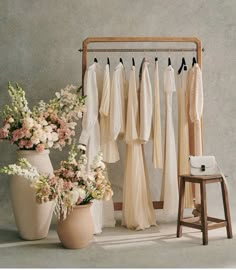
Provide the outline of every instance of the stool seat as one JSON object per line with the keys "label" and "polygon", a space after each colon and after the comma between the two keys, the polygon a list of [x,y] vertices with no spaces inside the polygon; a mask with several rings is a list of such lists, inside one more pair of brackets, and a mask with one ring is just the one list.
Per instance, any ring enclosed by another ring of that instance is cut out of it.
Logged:
{"label": "stool seat", "polygon": [[[203,245],[208,245],[208,230],[217,229],[217,228],[226,227],[227,233],[227,238],[233,238],[231,221],[229,205],[227,188],[222,175],[192,176],[194,175],[179,175],[180,183],[179,206],[178,214],[177,227],[177,237],[182,237],[182,226],[185,226],[201,230],[203,237]],[[185,183],[187,182],[196,183],[200,184],[201,202],[201,216],[199,217],[183,218],[184,208],[184,203]],[[206,184],[216,183],[218,182],[221,184],[222,196],[224,208],[225,219],[220,219],[213,217],[207,216],[207,211],[206,188]]]}

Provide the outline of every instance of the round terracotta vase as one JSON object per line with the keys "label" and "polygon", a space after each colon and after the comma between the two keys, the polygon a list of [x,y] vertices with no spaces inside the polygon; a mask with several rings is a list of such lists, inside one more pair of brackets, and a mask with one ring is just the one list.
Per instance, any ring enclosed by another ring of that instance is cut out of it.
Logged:
{"label": "round terracotta vase", "polygon": [[[47,237],[52,217],[54,206],[53,202],[41,204],[36,203],[35,191],[30,185],[30,180],[29,180],[21,176],[16,175],[11,178],[10,185],[11,200],[16,224],[18,230],[21,237],[26,240],[35,240],[42,239]],[[49,150],[45,150],[39,153],[33,150],[18,150],[17,153],[17,158],[24,158],[28,160],[30,164],[37,168],[39,173],[52,174],[53,172],[53,168],[49,156]]]}
{"label": "round terracotta vase", "polygon": [[90,202],[89,204],[83,205],[75,206],[73,210],[67,217],[65,220],[58,220],[57,228],[57,232],[60,240],[64,246],[65,247],[71,249],[77,249],[85,247],[90,243],[93,238],[94,228],[93,220],[91,214],[90,208],[92,204]]}

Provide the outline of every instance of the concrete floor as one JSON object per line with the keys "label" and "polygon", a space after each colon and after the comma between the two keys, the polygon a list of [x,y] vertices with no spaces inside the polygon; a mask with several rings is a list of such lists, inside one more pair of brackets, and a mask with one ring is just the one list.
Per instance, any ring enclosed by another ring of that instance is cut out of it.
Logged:
{"label": "concrete floor", "polygon": [[[64,249],[58,239],[55,228],[51,228],[47,239],[36,241],[24,241],[19,239],[15,226],[0,225],[0,267],[48,268],[46,267],[57,268],[105,267],[116,268],[130,267],[143,268],[153,267],[158,268],[213,268],[231,268],[236,267],[236,236],[234,233],[234,239],[227,239],[225,229],[223,228],[209,232],[209,246],[202,246],[201,241],[201,233],[197,230],[186,228],[183,229],[183,236],[180,240],[175,237],[176,230],[176,226],[173,222],[168,224],[162,224],[144,231],[130,231],[120,226],[113,228],[105,228],[102,234],[94,237],[94,242],[86,248],[79,250],[72,250]],[[236,232],[236,222],[233,223],[234,232]]]}

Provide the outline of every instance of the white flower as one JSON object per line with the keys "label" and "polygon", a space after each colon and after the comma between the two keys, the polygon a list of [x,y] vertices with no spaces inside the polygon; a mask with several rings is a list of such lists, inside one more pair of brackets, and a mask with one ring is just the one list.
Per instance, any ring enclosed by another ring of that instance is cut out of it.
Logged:
{"label": "white flower", "polygon": [[8,120],[9,123],[13,123],[14,121],[14,120],[11,116]]}
{"label": "white flower", "polygon": [[52,128],[50,125],[48,125],[44,127],[45,132],[49,132],[47,133],[52,132],[53,129]]}
{"label": "white flower", "polygon": [[79,198],[82,198],[80,199],[84,200],[86,196],[86,191],[84,189],[80,188],[78,188]]}
{"label": "white flower", "polygon": [[31,142],[36,145],[40,143],[40,141],[38,137],[34,136],[31,137]]}
{"label": "white flower", "polygon": [[48,141],[47,144],[48,148],[52,148],[53,146],[53,141]]}
{"label": "white flower", "polygon": [[53,142],[58,141],[59,137],[58,138],[58,133],[54,132],[51,133],[52,137],[52,140]]}
{"label": "white flower", "polygon": [[31,129],[34,125],[34,119],[30,117],[28,117],[24,119],[23,122],[23,126],[27,129]]}

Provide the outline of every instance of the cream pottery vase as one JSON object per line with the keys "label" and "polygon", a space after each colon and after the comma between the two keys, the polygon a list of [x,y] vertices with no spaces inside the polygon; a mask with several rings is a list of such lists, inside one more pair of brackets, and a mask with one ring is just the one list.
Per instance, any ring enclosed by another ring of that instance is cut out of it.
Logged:
{"label": "cream pottery vase", "polygon": [[[52,217],[54,206],[53,202],[51,202],[40,204],[36,203],[35,191],[30,186],[30,180],[24,178],[20,176],[12,176],[10,183],[10,188],[12,204],[16,225],[18,229],[20,235],[22,239],[29,240],[34,240],[41,239],[47,237],[48,232]],[[40,173],[51,174],[53,173],[53,168],[49,156],[49,150],[44,150],[43,152],[39,153],[33,150],[17,150],[17,158],[26,158],[30,163],[32,165],[36,167]]]}
{"label": "cream pottery vase", "polygon": [[76,206],[73,210],[67,217],[65,220],[58,220],[57,228],[57,232],[60,240],[64,246],[65,247],[71,249],[77,249],[85,247],[90,243],[93,238],[94,228],[93,220],[91,214],[90,208],[92,204],[91,203],[89,204]]}

